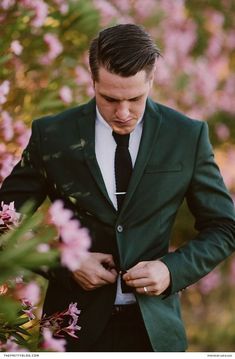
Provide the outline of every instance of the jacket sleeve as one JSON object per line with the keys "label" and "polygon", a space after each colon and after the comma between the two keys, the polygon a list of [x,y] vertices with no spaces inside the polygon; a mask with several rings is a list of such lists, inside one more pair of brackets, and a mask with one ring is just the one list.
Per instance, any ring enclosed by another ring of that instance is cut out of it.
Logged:
{"label": "jacket sleeve", "polygon": [[40,139],[39,132],[37,128],[37,121],[34,121],[32,127],[32,133],[28,144],[22,155],[21,159],[14,168],[11,173],[4,181],[0,190],[0,200],[8,203],[14,201],[16,210],[19,211],[23,204],[29,201],[33,202],[35,211],[42,203],[47,195],[47,190],[46,181],[41,160],[40,147]]}
{"label": "jacket sleeve", "polygon": [[[22,155],[21,159],[13,169],[11,173],[4,181],[0,190],[0,202],[3,201],[7,204],[14,201],[16,210],[20,211],[22,206],[30,200],[33,204],[33,210],[36,211],[37,209],[47,197],[48,193],[48,185],[42,161],[42,154],[40,146],[41,141],[39,127],[36,120],[34,121],[32,127],[32,133],[28,144]],[[58,282],[68,289],[70,289],[71,281],[71,273],[65,268],[58,265],[59,266],[51,270],[45,271],[39,268],[35,268],[34,272],[41,275],[47,279]]]}
{"label": "jacket sleeve", "polygon": [[186,194],[187,204],[195,219],[195,228],[198,232],[195,238],[189,241],[173,253],[169,253],[160,259],[168,266],[171,276],[171,294],[183,289],[197,281],[211,271],[218,264],[231,254],[235,249],[235,221],[234,204],[228,193],[217,165],[215,163],[211,145],[208,136],[208,128],[206,123],[202,123],[195,160],[193,175]]}

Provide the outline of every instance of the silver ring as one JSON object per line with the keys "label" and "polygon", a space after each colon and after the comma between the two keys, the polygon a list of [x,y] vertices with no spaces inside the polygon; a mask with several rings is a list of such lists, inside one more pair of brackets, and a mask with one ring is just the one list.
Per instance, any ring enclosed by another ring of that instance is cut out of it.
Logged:
{"label": "silver ring", "polygon": [[143,287],[145,293],[149,292],[148,291],[148,288],[147,290],[146,286]]}

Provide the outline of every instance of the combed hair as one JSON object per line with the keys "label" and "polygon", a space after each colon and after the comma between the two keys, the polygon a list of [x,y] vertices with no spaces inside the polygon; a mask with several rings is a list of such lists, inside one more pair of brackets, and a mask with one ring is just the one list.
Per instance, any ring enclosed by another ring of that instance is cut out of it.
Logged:
{"label": "combed hair", "polygon": [[107,70],[112,73],[125,77],[132,76],[144,69],[148,73],[153,69],[156,59],[161,55],[159,50],[148,33],[140,26],[132,24],[121,24],[106,29],[100,32],[98,36],[91,42],[89,53],[89,62],[93,80],[98,81],[99,67],[103,66]]}

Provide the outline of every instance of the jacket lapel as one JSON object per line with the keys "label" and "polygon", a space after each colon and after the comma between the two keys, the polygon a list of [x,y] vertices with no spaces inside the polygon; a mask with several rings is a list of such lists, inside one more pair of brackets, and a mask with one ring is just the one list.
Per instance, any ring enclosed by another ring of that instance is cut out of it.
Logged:
{"label": "jacket lapel", "polygon": [[81,134],[81,138],[84,143],[84,153],[86,162],[89,169],[92,174],[94,179],[103,195],[113,208],[115,211],[115,209],[108,195],[104,181],[97,161],[95,153],[95,128],[96,110],[96,106],[95,99],[92,99],[84,108],[83,112],[84,116],[79,119],[78,123],[79,129],[79,133]]}
{"label": "jacket lapel", "polygon": [[146,108],[143,120],[144,122],[143,127],[143,131],[139,149],[136,161],[131,179],[129,185],[127,193],[122,208],[121,213],[123,212],[131,199],[140,180],[143,174],[154,145],[155,145],[157,136],[158,136],[162,119],[161,113],[159,111],[157,106],[149,97],[146,104]]}

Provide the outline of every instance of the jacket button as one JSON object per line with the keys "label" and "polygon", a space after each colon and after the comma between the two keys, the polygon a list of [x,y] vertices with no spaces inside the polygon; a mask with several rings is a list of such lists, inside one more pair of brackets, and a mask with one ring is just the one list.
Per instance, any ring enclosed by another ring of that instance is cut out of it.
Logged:
{"label": "jacket button", "polygon": [[120,233],[123,232],[123,226],[122,225],[118,225],[117,227],[117,231]]}

